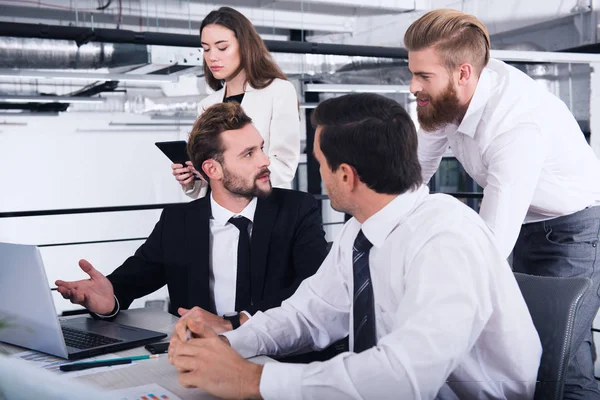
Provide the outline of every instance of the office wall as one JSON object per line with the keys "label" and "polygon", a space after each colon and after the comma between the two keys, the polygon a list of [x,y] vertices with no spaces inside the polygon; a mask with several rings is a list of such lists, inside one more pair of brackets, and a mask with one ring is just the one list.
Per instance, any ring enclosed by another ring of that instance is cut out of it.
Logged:
{"label": "office wall", "polygon": [[[158,141],[186,139],[190,126],[119,126],[110,124],[165,123],[144,115],[101,112],[64,112],[57,116],[12,116],[0,115],[0,213],[5,212],[173,203],[189,201],[171,175],[170,162],[153,144]],[[57,279],[82,279],[87,276],[77,266],[78,259],[85,258],[104,274],[108,274],[116,268],[142,244],[143,240],[89,244],[74,243],[144,238],[151,232],[160,215],[160,210],[74,214],[5,218],[0,218],[0,241],[40,245],[50,286]],[[323,211],[325,222],[343,221],[343,215],[330,209],[328,201],[323,201]],[[168,294],[164,288],[153,294],[135,302],[133,306],[142,306],[147,299],[164,299]],[[55,293],[55,304],[58,312],[76,308]],[[334,239],[342,225],[327,225],[325,229],[328,241]],[[305,175],[299,184],[306,189]]]}
{"label": "office wall", "polygon": [[[187,133],[187,127],[110,127],[111,122],[151,122],[148,116],[112,113],[66,113],[59,116],[0,117],[0,212],[60,209],[170,203],[188,201],[171,175],[170,162],[153,144],[157,141],[184,139]],[[137,238],[144,238],[150,233],[160,214],[160,210],[136,211],[8,218],[0,218],[0,241],[41,245]],[[109,273],[131,255],[142,242],[138,241],[44,247],[41,250],[50,283],[57,279],[79,279],[85,277],[76,264],[80,258],[86,258],[103,273]],[[74,307],[57,296],[56,307],[58,312]],[[166,298],[166,290],[162,289],[148,298]]]}

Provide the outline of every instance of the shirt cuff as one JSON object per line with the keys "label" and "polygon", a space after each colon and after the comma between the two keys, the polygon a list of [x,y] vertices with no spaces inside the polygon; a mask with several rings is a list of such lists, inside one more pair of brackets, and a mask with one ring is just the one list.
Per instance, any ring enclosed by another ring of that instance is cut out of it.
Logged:
{"label": "shirt cuff", "polygon": [[237,329],[222,333],[220,334],[227,338],[232,348],[236,350],[242,357],[247,358],[253,357],[258,355],[259,347],[258,338],[255,332],[251,329],[245,329],[243,324]]}
{"label": "shirt cuff", "polygon": [[302,384],[301,386],[303,372],[307,365],[303,364],[277,363],[270,362],[265,364],[262,372],[259,389],[261,395],[264,400],[275,399],[302,400]]}
{"label": "shirt cuff", "polygon": [[99,318],[111,318],[115,316],[119,313],[120,309],[120,305],[118,300],[116,297],[116,295],[113,295],[115,300],[115,307],[112,312],[108,315],[95,313]]}
{"label": "shirt cuff", "polygon": [[241,311],[240,314],[242,313],[246,315],[248,318],[248,320],[253,316],[248,312],[244,310],[245,311]]}
{"label": "shirt cuff", "polygon": [[196,188],[196,185],[194,180],[193,183],[190,187],[186,188],[188,189],[184,188],[184,193],[186,194],[190,194],[194,192]]}

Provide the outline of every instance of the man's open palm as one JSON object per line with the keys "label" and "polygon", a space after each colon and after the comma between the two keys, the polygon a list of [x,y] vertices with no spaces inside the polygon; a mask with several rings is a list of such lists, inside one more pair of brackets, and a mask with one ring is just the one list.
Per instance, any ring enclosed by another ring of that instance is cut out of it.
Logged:
{"label": "man's open palm", "polygon": [[111,283],[103,274],[98,271],[86,260],[82,259],[79,263],[80,268],[89,275],[89,279],[69,282],[58,280],[54,283],[57,285],[58,291],[65,299],[69,299],[72,303],[81,305],[85,307],[90,311],[99,314],[109,314],[114,308],[115,304],[113,287]]}

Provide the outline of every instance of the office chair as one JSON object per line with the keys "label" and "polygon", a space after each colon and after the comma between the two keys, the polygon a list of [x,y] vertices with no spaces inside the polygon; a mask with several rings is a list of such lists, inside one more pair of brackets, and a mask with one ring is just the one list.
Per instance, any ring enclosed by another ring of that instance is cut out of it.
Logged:
{"label": "office chair", "polygon": [[538,375],[534,399],[553,400],[561,400],[563,395],[564,381],[571,353],[571,342],[575,320],[583,295],[591,285],[591,279],[582,277],[566,278],[536,276],[518,273],[514,273],[516,279],[529,310],[534,324],[540,338],[543,350]]}
{"label": "office chair", "polygon": [[333,242],[327,242],[327,244],[326,248],[328,253],[329,253],[333,244]]}

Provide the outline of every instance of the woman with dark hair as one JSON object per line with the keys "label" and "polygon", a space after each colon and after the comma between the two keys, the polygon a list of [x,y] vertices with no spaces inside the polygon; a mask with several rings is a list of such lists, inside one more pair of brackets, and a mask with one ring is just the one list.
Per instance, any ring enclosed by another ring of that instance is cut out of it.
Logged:
{"label": "woman with dark hair", "polygon": [[[239,102],[264,139],[264,151],[270,158],[271,184],[276,187],[290,188],[298,164],[300,151],[300,135],[298,101],[295,89],[272,58],[263,41],[250,21],[241,13],[229,7],[222,7],[209,13],[202,22],[200,30],[201,42],[204,52],[204,72],[206,83],[215,92],[201,101],[199,108],[199,114],[215,103],[235,101]],[[205,196],[207,184],[202,180],[194,180],[194,176],[201,177],[189,161],[185,167],[180,164],[172,164],[173,174],[182,186],[186,194],[193,198]]]}

